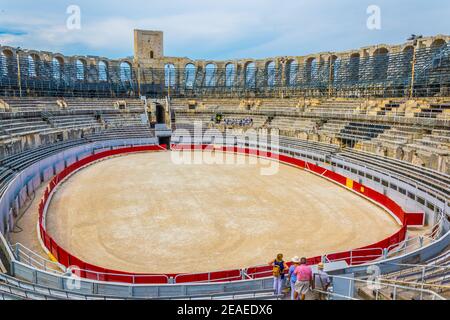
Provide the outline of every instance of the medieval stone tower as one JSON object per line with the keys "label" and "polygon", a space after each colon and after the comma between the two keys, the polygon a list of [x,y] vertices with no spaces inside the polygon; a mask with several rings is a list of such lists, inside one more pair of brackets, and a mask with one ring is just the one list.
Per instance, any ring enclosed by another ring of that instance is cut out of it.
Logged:
{"label": "medieval stone tower", "polygon": [[138,63],[142,67],[164,67],[162,60],[164,56],[163,41],[163,32],[159,31],[138,30],[134,30],[134,62],[137,66]]}

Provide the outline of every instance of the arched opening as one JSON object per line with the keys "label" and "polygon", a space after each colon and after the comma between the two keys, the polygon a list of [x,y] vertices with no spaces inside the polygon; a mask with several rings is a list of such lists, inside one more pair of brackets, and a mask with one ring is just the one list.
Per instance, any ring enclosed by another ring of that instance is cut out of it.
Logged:
{"label": "arched opening", "polygon": [[385,48],[380,48],[376,50],[375,51],[373,55],[373,74],[374,80],[379,81],[385,81],[387,78],[387,74],[389,62],[389,51]]}
{"label": "arched opening", "polygon": [[355,83],[359,81],[360,61],[360,54],[358,53],[354,53],[350,56],[349,63],[349,79],[351,83]]}
{"label": "arched opening", "polygon": [[194,64],[190,63],[185,66],[185,87],[191,89],[194,87],[196,75],[196,68]]}
{"label": "arched opening", "polygon": [[442,39],[437,39],[432,42],[430,49],[432,56],[432,66],[434,69],[442,66],[442,63],[444,56],[442,53],[443,47],[444,49],[446,45],[446,41]]}
{"label": "arched opening", "polygon": [[28,77],[33,78],[31,77],[36,77],[38,76],[38,72],[39,56],[35,54],[29,54],[27,58],[27,73]]}
{"label": "arched opening", "polygon": [[433,69],[441,67],[444,60],[445,54],[441,51],[446,47],[447,43],[442,39],[438,39],[434,40],[430,47],[431,52],[432,56],[432,65]]}
{"label": "arched opening", "polygon": [[296,86],[297,82],[299,66],[297,61],[295,60],[289,60],[286,65],[286,82],[287,86],[292,87]]}
{"label": "arched opening", "polygon": [[156,115],[156,120],[157,124],[165,124],[165,110],[163,106],[161,104],[157,103],[156,104],[156,112],[155,117]]}
{"label": "arched opening", "polygon": [[3,50],[1,53],[1,75],[3,76],[12,75],[14,66],[13,65],[13,52],[10,50]]}
{"label": "arched opening", "polygon": [[168,87],[174,87],[176,82],[176,73],[175,66],[172,64],[165,64],[165,86]]}
{"label": "arched opening", "polygon": [[205,65],[205,86],[210,87],[212,87],[216,85],[216,65],[212,63]]}
{"label": "arched opening", "polygon": [[7,74],[6,65],[6,57],[3,52],[0,52],[0,75],[3,76]]}
{"label": "arched opening", "polygon": [[123,82],[131,82],[132,80],[132,71],[130,63],[129,63],[125,61],[120,64],[120,80]]}
{"label": "arched opening", "polygon": [[154,59],[154,51],[150,51],[150,59]]}
{"label": "arched opening", "polygon": [[412,70],[412,64],[414,52],[414,47],[412,46],[406,46],[403,50],[402,52],[400,64],[401,71],[400,75],[406,78],[411,76]]}
{"label": "arched opening", "polygon": [[430,47],[432,51],[437,50],[439,50],[446,45],[446,41],[443,39],[437,39],[433,41]]}
{"label": "arched opening", "polygon": [[64,61],[63,60],[61,57],[54,57],[52,61],[52,75],[55,80],[61,80],[63,72]]}
{"label": "arched opening", "polygon": [[305,69],[305,79],[307,83],[311,83],[314,82],[317,74],[317,63],[315,58],[312,57],[307,59]]}
{"label": "arched opening", "polygon": [[84,60],[78,59],[76,62],[76,76],[77,80],[85,80],[86,74],[86,63]]}
{"label": "arched opening", "polygon": [[266,64],[265,72],[266,78],[266,85],[269,87],[274,87],[275,85],[275,63],[274,61],[271,61]]}
{"label": "arched opening", "polygon": [[225,70],[225,86],[227,87],[231,87],[234,85],[235,75],[235,68],[234,64],[230,63],[226,65]]}
{"label": "arched opening", "polygon": [[108,66],[106,62],[102,61],[101,60],[98,64],[98,77],[99,81],[108,81],[108,76],[109,78],[108,71]]}
{"label": "arched opening", "polygon": [[331,79],[330,79],[332,83],[336,83],[340,81],[339,73],[340,75],[341,60],[340,58],[334,55],[333,54],[330,58],[330,66],[331,70],[330,71],[330,75]]}
{"label": "arched opening", "polygon": [[414,48],[412,45],[408,45],[410,46],[406,46],[402,51],[404,53],[406,53],[413,52]]}
{"label": "arched opening", "polygon": [[254,62],[248,62],[245,69],[245,86],[248,88],[255,88],[256,86],[256,66]]}

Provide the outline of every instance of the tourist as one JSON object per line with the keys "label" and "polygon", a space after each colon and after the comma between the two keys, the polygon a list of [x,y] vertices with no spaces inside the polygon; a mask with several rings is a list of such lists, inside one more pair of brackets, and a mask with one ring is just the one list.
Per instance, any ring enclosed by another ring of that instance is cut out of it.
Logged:
{"label": "tourist", "polygon": [[281,295],[282,293],[282,285],[284,278],[284,273],[288,268],[287,264],[283,261],[283,254],[278,254],[276,258],[270,262],[269,263],[273,268],[274,286],[274,290],[276,295]]}
{"label": "tourist", "polygon": [[307,265],[307,260],[306,258],[302,258],[300,262],[300,265],[296,267],[294,273],[296,276],[297,280],[295,286],[295,291],[300,295],[301,299],[301,300],[305,300],[306,296],[306,295],[309,291],[312,284],[312,271],[311,267]]}
{"label": "tourist", "polygon": [[314,288],[323,292],[314,291],[315,300],[324,300],[326,294],[322,293],[327,291],[331,283],[330,277],[328,275],[324,270],[324,265],[323,263],[319,263],[318,267],[318,271],[314,276]]}
{"label": "tourist", "polygon": [[242,127],[251,126],[253,125],[253,119],[248,117],[247,118],[239,119],[236,118],[224,119],[223,122],[226,126],[238,126]]}
{"label": "tourist", "polygon": [[295,269],[300,265],[300,259],[298,256],[294,256],[296,257],[292,258],[292,264],[289,268],[288,274],[288,278],[291,290],[291,300],[297,300],[298,298],[298,294],[295,290],[295,285],[297,278],[295,274],[294,273]]}

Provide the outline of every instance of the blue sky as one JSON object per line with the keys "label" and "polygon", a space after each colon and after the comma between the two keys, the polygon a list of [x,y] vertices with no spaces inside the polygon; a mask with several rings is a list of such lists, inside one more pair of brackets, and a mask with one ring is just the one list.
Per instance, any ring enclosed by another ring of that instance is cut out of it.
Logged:
{"label": "blue sky", "polygon": [[[165,34],[165,55],[189,57],[195,59],[261,58],[270,56],[301,55],[324,51],[339,51],[379,43],[395,44],[401,43],[412,33],[427,35],[450,34],[450,1],[444,0],[264,0],[131,0],[125,1],[109,0],[0,0],[0,44],[32,49],[52,51],[67,54],[97,55],[115,58],[133,55],[133,29],[163,30]],[[66,29],[67,10],[68,5],[78,5],[81,10],[81,30]],[[369,5],[378,5],[381,10],[381,30],[369,30],[366,25],[368,15],[366,11]]]}

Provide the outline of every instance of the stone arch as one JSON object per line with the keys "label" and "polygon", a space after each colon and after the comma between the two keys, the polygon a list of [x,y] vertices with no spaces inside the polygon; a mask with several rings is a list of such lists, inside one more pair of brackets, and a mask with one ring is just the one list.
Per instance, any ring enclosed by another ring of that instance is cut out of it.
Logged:
{"label": "stone arch", "polygon": [[197,70],[196,66],[192,63],[187,63],[184,68],[184,83],[186,88],[193,88],[196,80],[196,70]]}
{"label": "stone arch", "polygon": [[412,50],[414,50],[414,46],[409,44],[407,45],[406,45],[402,48],[401,52],[402,50],[402,53],[408,52]]}
{"label": "stone arch", "polygon": [[12,49],[8,48],[5,48],[0,52],[4,55],[8,57],[13,57],[14,53]]}
{"label": "stone arch", "polygon": [[107,61],[101,60],[98,63],[98,80],[101,81],[108,81],[109,77],[109,65]]}
{"label": "stone arch", "polygon": [[294,59],[289,59],[286,63],[286,74],[285,72],[287,86],[291,86],[292,87],[296,85],[298,76],[299,66],[298,61]]}
{"label": "stone arch", "polygon": [[26,64],[27,76],[30,78],[36,77],[36,65],[34,60],[32,56],[31,55],[27,55],[26,60]]}
{"label": "stone arch", "polygon": [[214,87],[216,84],[216,79],[217,67],[215,63],[210,62],[205,65],[205,86],[210,87]]}
{"label": "stone arch", "polygon": [[379,55],[388,54],[389,52],[388,48],[384,47],[380,47],[374,50],[372,55],[375,56]]}
{"label": "stone arch", "polygon": [[132,80],[132,67],[131,63],[125,60],[124,60],[122,61],[121,61],[119,66],[120,70],[120,78],[121,82],[131,82]]}
{"label": "stone arch", "polygon": [[54,56],[52,60],[52,77],[58,81],[62,79],[63,77],[64,63],[64,59],[60,56]]}
{"label": "stone arch", "polygon": [[165,82],[165,86],[168,87],[174,87],[176,83],[176,77],[177,77],[175,65],[172,63],[166,63],[164,66]]}
{"label": "stone arch", "polygon": [[33,77],[37,77],[40,75],[39,72],[40,58],[38,54],[34,53],[31,53],[27,55],[27,76],[31,78]]}
{"label": "stone arch", "polygon": [[410,45],[408,45],[403,48],[401,56],[400,66],[403,77],[408,77],[411,75],[412,69],[412,64],[414,52],[414,46]]}
{"label": "stone arch", "polygon": [[1,75],[4,76],[8,75],[8,76],[12,75],[14,67],[13,64],[14,52],[10,49],[3,49],[0,54],[1,66]]}
{"label": "stone arch", "polygon": [[81,81],[82,81],[86,80],[87,76],[87,62],[85,59],[79,58],[75,60],[75,68],[76,80]]}
{"label": "stone arch", "polygon": [[63,66],[65,65],[65,60],[64,56],[60,55],[55,55],[53,56],[53,60],[59,61],[58,62],[59,64]]}
{"label": "stone arch", "polygon": [[249,61],[245,63],[245,87],[251,88],[255,88],[256,86],[256,63],[253,61]]}
{"label": "stone arch", "polygon": [[234,63],[230,63],[232,62],[225,64],[225,86],[227,87],[231,87],[234,85],[236,74],[236,69]]}
{"label": "stone arch", "polygon": [[155,115],[157,124],[164,124],[166,119],[164,118],[166,118],[165,114],[166,114],[164,106],[162,104],[156,103],[155,106]]}
{"label": "stone arch", "polygon": [[389,51],[386,47],[382,47],[375,50],[372,57],[373,59],[373,76],[374,80],[379,81],[385,81],[387,78],[387,74],[389,62]]}
{"label": "stone arch", "polygon": [[269,87],[273,87],[275,86],[276,78],[276,66],[275,61],[270,60],[266,62],[265,67],[265,71],[266,85]]}
{"label": "stone arch", "polygon": [[438,50],[444,46],[446,45],[446,41],[444,39],[440,38],[439,38],[437,39],[436,39],[431,43],[430,48],[433,50]]}

